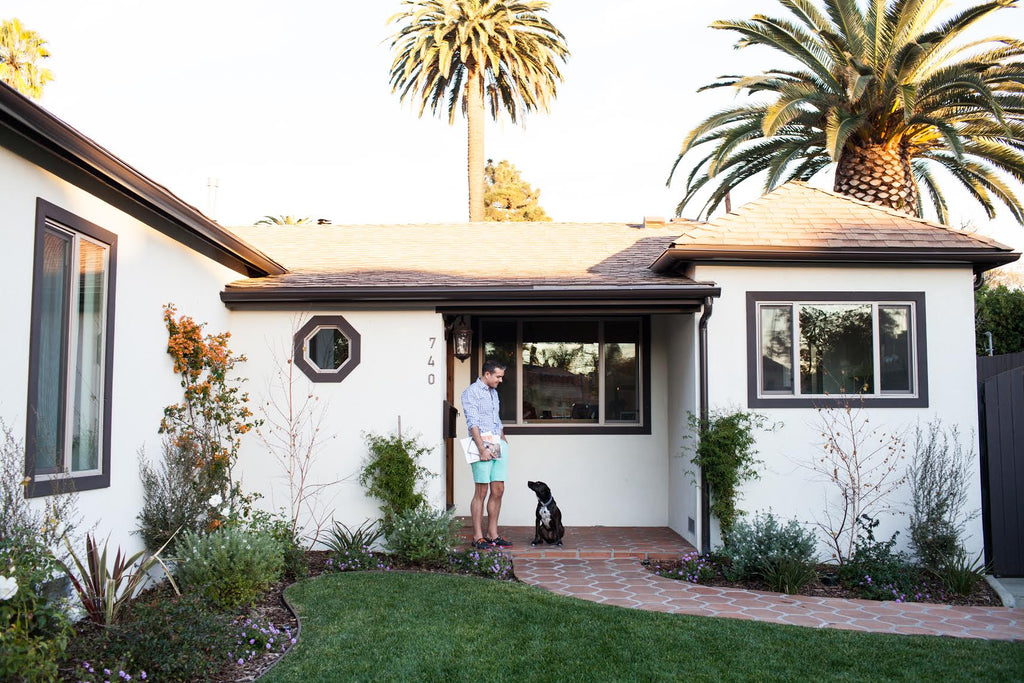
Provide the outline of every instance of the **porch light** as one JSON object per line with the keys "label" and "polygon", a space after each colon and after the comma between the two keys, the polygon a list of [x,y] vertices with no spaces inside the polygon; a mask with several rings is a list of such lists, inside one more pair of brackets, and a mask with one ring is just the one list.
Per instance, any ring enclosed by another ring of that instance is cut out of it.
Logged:
{"label": "porch light", "polygon": [[452,336],[454,347],[454,356],[463,362],[471,356],[472,330],[465,320],[464,316],[460,316],[452,330]]}

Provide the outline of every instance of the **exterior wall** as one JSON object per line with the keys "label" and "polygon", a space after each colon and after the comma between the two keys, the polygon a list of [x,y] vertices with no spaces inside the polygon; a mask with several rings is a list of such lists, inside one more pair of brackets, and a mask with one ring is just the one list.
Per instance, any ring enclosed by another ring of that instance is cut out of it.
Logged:
{"label": "exterior wall", "polygon": [[162,306],[170,301],[199,321],[208,321],[212,330],[227,329],[227,311],[216,296],[224,284],[241,276],[201,256],[97,198],[0,147],[0,228],[8,254],[13,255],[0,272],[0,291],[4,292],[5,333],[0,349],[0,415],[20,441],[25,435],[36,197],[40,197],[118,236],[111,430],[111,487],[78,493],[78,508],[83,517],[81,529],[93,527],[100,538],[110,533],[111,544],[133,549],[141,548],[141,540],[131,533],[143,499],[138,474],[138,450],[143,449],[150,458],[160,455],[160,439],[157,433],[164,406],[181,399],[181,390],[166,351],[167,337],[162,318]]}
{"label": "exterior wall", "polygon": [[[668,456],[669,466],[668,489],[669,510],[668,525],[694,546],[700,547],[700,496],[699,485],[695,483],[696,473],[690,474],[693,467],[689,461],[692,456],[687,453],[695,443],[689,438],[688,414],[697,414],[699,389],[697,323],[699,315],[675,315],[656,317],[657,325],[664,327],[667,350],[666,382],[668,426]],[[693,531],[688,531],[692,519]]]}
{"label": "exterior wall", "polygon": [[[668,524],[668,475],[678,462],[668,456],[668,435],[678,427],[670,423],[666,380],[669,337],[665,323],[655,317],[651,327],[651,373],[652,429],[650,435],[540,435],[516,434],[508,437],[511,449],[510,467],[499,521],[503,525],[534,525],[536,496],[526,485],[528,480],[542,480],[549,484],[563,514],[563,523],[568,526],[664,526]],[[474,487],[470,468],[465,462],[461,447],[456,444],[454,477],[456,514],[468,516]],[[460,411],[458,429],[459,439],[468,436],[460,400],[461,392],[476,378],[470,376],[470,362],[455,363],[455,402]]]}
{"label": "exterior wall", "polygon": [[[319,425],[323,442],[311,468],[310,481],[313,485],[339,482],[323,489],[318,499],[328,516],[353,528],[368,519],[380,517],[379,502],[366,496],[357,476],[367,454],[363,433],[391,434],[397,430],[400,417],[403,436],[418,436],[420,443],[431,450],[419,463],[436,475],[427,482],[428,499],[436,508],[444,505],[444,446],[441,429],[442,402],[444,398],[444,340],[441,316],[431,311],[355,311],[318,309],[314,312],[232,311],[227,327],[232,331],[232,348],[249,359],[237,372],[250,380],[246,386],[256,418],[264,417],[268,402],[285,405],[281,369],[287,372],[287,360],[291,357],[293,334],[313,315],[341,315],[361,336],[361,361],[341,383],[313,383],[296,370],[293,376],[296,397],[315,396],[324,416]],[[274,511],[291,504],[285,469],[255,432],[248,434],[243,444],[236,473],[241,477],[243,489],[263,493],[261,507]],[[307,514],[303,522],[307,532],[313,531]],[[429,374],[435,374],[433,385],[428,380]],[[427,365],[431,356],[436,366]],[[271,428],[268,420],[261,429]]]}
{"label": "exterior wall", "polygon": [[[723,286],[709,325],[709,388],[711,409],[747,408],[746,291],[925,291],[926,330],[929,404],[926,408],[864,408],[873,428],[910,435],[912,441],[914,427],[938,417],[947,425],[958,424],[964,444],[972,449],[977,463],[978,443],[977,396],[973,315],[973,278],[971,268],[859,268],[698,266],[695,278],[715,281]],[[795,517],[809,525],[823,518],[826,494],[835,497],[825,484],[816,481],[806,465],[820,450],[819,416],[814,409],[771,409],[757,409],[772,421],[785,423],[777,432],[757,434],[758,457],[764,461],[760,479],[745,486],[739,506],[749,512],[770,510],[784,519]],[[884,517],[875,537],[886,539],[895,531],[900,531],[899,542],[905,548],[909,490],[903,486],[895,500],[893,514]],[[967,549],[974,557],[982,550],[983,540],[980,514],[967,529]],[[980,474],[976,476],[969,495],[968,510],[980,510]],[[711,540],[714,546],[721,540],[716,532]]]}

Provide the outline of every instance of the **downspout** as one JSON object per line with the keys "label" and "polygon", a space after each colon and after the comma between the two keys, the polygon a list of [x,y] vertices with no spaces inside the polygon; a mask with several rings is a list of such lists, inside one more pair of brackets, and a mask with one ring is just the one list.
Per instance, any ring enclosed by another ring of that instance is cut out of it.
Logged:
{"label": "downspout", "polygon": [[[707,324],[712,314],[712,296],[704,298],[703,309],[698,325],[699,357],[699,413],[701,426],[706,424],[709,417]],[[702,468],[700,479],[701,497],[701,552],[705,554],[710,552],[711,539],[710,528],[710,496],[709,487],[705,474]]]}

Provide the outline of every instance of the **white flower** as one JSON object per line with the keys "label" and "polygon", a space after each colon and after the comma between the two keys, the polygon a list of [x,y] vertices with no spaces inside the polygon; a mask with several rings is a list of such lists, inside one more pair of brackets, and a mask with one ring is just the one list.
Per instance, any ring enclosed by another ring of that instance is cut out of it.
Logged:
{"label": "white flower", "polygon": [[0,576],[0,600],[7,600],[15,596],[18,591],[18,584],[15,578],[11,577]]}
{"label": "white flower", "polygon": [[223,502],[222,497],[218,494],[214,494],[208,501],[210,506],[215,508],[220,506]]}

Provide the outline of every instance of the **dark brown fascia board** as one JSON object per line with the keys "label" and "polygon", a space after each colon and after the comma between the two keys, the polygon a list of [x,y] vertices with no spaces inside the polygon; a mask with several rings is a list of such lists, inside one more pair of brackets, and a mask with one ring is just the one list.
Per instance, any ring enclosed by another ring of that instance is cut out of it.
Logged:
{"label": "dark brown fascia board", "polygon": [[287,287],[239,289],[228,288],[220,293],[222,301],[229,309],[287,307],[292,305],[359,304],[385,305],[408,304],[502,308],[528,306],[536,308],[573,306],[586,307],[600,307],[624,304],[631,308],[674,308],[699,304],[707,297],[720,297],[721,287],[699,284],[680,287],[625,286],[617,287],[486,288],[424,287],[373,287],[369,288],[309,287],[303,288]]}
{"label": "dark brown fascia board", "polygon": [[703,247],[669,248],[650,266],[653,271],[661,273],[673,271],[678,265],[689,263],[713,263],[748,264],[805,262],[841,263],[845,262],[899,264],[971,264],[978,273],[1013,262],[1020,258],[1020,252],[1002,251],[991,249],[904,248],[892,247],[872,249],[857,248],[785,247]]}
{"label": "dark brown fascia board", "polygon": [[[32,143],[43,148],[86,173],[195,236],[214,250],[226,252],[241,264],[224,263],[241,274],[250,276],[279,275],[287,272],[285,268],[206,217],[165,188],[136,170],[73,128],[34,103],[5,84],[0,83],[0,124]],[[186,244],[195,250],[197,244]]]}

